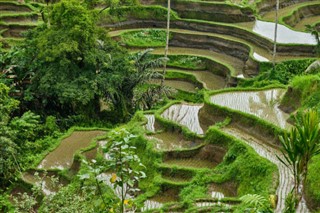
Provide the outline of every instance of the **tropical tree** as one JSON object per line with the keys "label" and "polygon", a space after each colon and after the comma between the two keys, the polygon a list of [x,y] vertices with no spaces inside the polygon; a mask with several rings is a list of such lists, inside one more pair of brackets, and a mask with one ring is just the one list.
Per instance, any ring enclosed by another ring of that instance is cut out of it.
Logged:
{"label": "tropical tree", "polygon": [[119,187],[121,188],[120,199],[120,211],[121,213],[125,212],[125,206],[129,204],[130,200],[128,199],[128,195],[134,195],[140,190],[136,187],[139,180],[146,177],[145,173],[142,170],[145,166],[140,162],[140,158],[136,155],[135,151],[136,147],[130,145],[131,140],[136,137],[125,129],[120,129],[119,131],[115,131],[111,133],[110,140],[111,146],[106,148],[104,152],[108,154],[110,158],[109,163],[111,171],[115,171],[112,175],[111,181],[114,185],[114,188]]}
{"label": "tropical tree", "polygon": [[160,85],[160,90],[158,85],[152,85],[148,84],[151,79],[161,79],[163,78],[162,74],[157,71],[156,68],[159,68],[165,63],[166,59],[162,57],[158,57],[156,58],[152,57],[151,53],[154,49],[147,49],[147,50],[134,54],[131,58],[134,62],[134,64],[136,71],[133,76],[130,77],[129,85],[131,85],[131,89],[133,92],[133,104],[136,109],[149,109],[156,103],[160,100],[162,96],[168,95],[167,90],[163,89],[163,85]]}
{"label": "tropical tree", "polygon": [[[132,134],[125,129],[118,129],[110,132],[108,143],[103,147],[103,151],[107,157],[100,163],[94,160],[92,163],[84,162],[87,166],[89,173],[86,173],[79,175],[81,180],[87,180],[94,179],[98,193],[102,201],[103,210],[108,210],[111,212],[119,212],[123,213],[127,207],[132,207],[133,201],[132,196],[137,194],[138,190],[137,185],[141,179],[146,177],[146,174],[142,171],[145,167],[141,162],[139,157],[136,154],[136,147],[132,146],[131,143],[136,136]],[[109,200],[105,199],[104,192],[105,185],[113,188],[115,193],[118,198],[114,198],[113,200]],[[106,170],[112,172],[111,176],[105,175]],[[105,179],[110,177],[110,181]],[[116,201],[120,199],[120,203]]]}
{"label": "tropical tree", "polygon": [[[96,25],[97,13],[89,9],[78,0],[63,0],[58,3],[54,4],[49,15],[50,21],[50,27],[45,24],[40,26],[29,33],[24,43],[19,49],[18,53],[12,58],[11,63],[15,65],[15,72],[30,76],[31,84],[27,85],[23,92],[22,105],[45,115],[54,114],[59,117],[66,117],[72,115],[80,115],[86,119],[100,118],[99,102],[104,99],[108,104],[112,115],[116,118],[115,122],[121,122],[127,120],[136,108],[134,99],[139,87],[147,82],[151,77],[159,74],[152,71],[153,68],[162,64],[163,59],[150,59],[148,50],[132,57],[127,51],[116,44],[112,39],[108,37],[105,31]],[[155,90],[149,91],[138,90],[143,98],[146,93],[153,94]]]}
{"label": "tropical tree", "polygon": [[[24,91],[22,104],[42,114],[58,113],[62,116],[67,116],[76,114],[80,114],[90,117],[97,117],[99,100],[106,97],[118,89],[118,84],[122,85],[125,77],[130,76],[134,70],[134,66],[129,63],[129,54],[122,48],[117,45],[107,36],[105,31],[96,25],[96,12],[87,9],[86,5],[76,0],[67,1],[63,0],[58,3],[53,5],[49,15],[50,21],[50,28],[47,24],[43,24],[27,34],[25,42],[19,49],[18,54],[17,53],[10,63],[16,65],[15,71],[23,74],[32,73],[31,78],[31,82]],[[116,105],[119,98],[112,102]]]}
{"label": "tropical tree", "polygon": [[14,133],[12,129],[8,126],[11,118],[11,113],[18,107],[18,102],[13,99],[9,97],[8,92],[9,94],[9,88],[4,85],[0,83],[0,179],[1,187],[4,187],[9,179],[13,177],[18,169],[18,166],[16,158],[18,151],[18,146],[14,142],[12,137]]}
{"label": "tropical tree", "polygon": [[273,72],[275,72],[276,59],[277,45],[277,41],[278,25],[278,20],[279,22],[278,18],[279,4],[279,0],[276,0],[276,4],[275,17],[275,21],[274,38],[273,55],[272,64],[273,62]]}
{"label": "tropical tree", "polygon": [[[171,0],[168,0],[167,11],[167,19],[166,36],[166,44],[164,54],[164,56],[167,60],[168,56],[169,45],[170,29],[170,24],[171,8]],[[163,72],[163,76],[161,80],[161,86],[163,86],[165,78],[166,72],[167,61],[164,62]]]}
{"label": "tropical tree", "polygon": [[14,117],[13,114],[16,113],[19,106],[19,101],[16,100],[9,96],[9,88],[0,82],[0,188],[6,186],[12,178],[21,172],[20,165],[26,165],[25,159],[27,151],[29,151],[30,147],[35,147],[33,142],[40,137],[41,128],[44,128],[39,124],[40,117],[29,111],[25,112],[22,116],[18,116]]}
{"label": "tropical tree", "polygon": [[281,151],[284,157],[278,157],[281,162],[288,167],[292,171],[294,178],[294,195],[298,198],[298,202],[301,198],[302,200],[303,187],[306,177],[308,173],[308,165],[313,156],[320,154],[320,121],[319,116],[317,111],[313,110],[307,110],[304,114],[300,119],[296,118],[296,125],[291,129],[289,133],[284,133],[281,137],[280,135],[280,140],[282,147]]}

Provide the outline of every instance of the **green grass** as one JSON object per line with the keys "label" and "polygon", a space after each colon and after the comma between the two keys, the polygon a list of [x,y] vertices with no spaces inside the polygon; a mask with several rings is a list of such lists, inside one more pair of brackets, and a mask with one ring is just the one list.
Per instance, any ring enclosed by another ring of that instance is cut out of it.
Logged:
{"label": "green grass", "polygon": [[133,47],[158,47],[165,46],[166,40],[166,31],[157,29],[144,29],[146,30],[137,31],[133,31],[121,34],[121,40],[125,45]]}
{"label": "green grass", "polygon": [[[198,56],[186,55],[168,55],[168,57],[167,66],[177,68],[191,70],[205,70],[206,68],[206,64],[205,60],[209,60],[209,59],[202,57]],[[163,55],[154,55],[153,57],[157,58],[158,57],[163,57]]]}
{"label": "green grass", "polygon": [[196,56],[178,55],[170,55],[169,57],[168,66],[183,68],[187,69],[198,70],[202,70],[206,68],[206,66],[203,59],[200,57]]}
{"label": "green grass", "polygon": [[[132,19],[138,19],[142,20],[144,19],[148,20],[152,17],[153,20],[166,20],[167,14],[167,10],[165,7],[157,6],[124,6],[126,7],[122,7],[116,8],[112,10],[108,9],[102,12],[101,16],[100,17],[99,23],[103,24],[108,23],[114,23],[122,21],[126,21]],[[173,11],[172,10],[171,16],[171,20],[176,20],[178,19],[178,15]]]}
{"label": "green grass", "polygon": [[204,88],[203,87],[203,84],[197,80],[197,78],[192,74],[184,72],[168,70],[166,73],[166,79],[183,79],[194,84],[195,85],[200,89]]}
{"label": "green grass", "polygon": [[190,204],[199,198],[208,198],[207,189],[208,184],[213,183],[223,183],[231,181],[236,182],[238,186],[237,193],[238,196],[244,195],[249,193],[254,194],[260,194],[266,197],[270,194],[275,194],[276,186],[274,183],[274,178],[277,174],[277,167],[265,159],[257,155],[257,153],[250,147],[238,140],[227,135],[216,128],[210,128],[206,136],[206,142],[218,145],[227,146],[228,150],[224,158],[223,162],[218,165],[215,169],[211,170],[205,169],[199,170],[188,186],[182,189],[180,196],[183,201]]}
{"label": "green grass", "polygon": [[305,184],[306,192],[308,200],[310,200],[312,204],[311,206],[314,211],[316,208],[319,212],[320,208],[320,173],[319,175],[320,167],[320,155],[313,157],[311,162],[308,167],[309,171],[306,181],[306,186]]}
{"label": "green grass", "polygon": [[274,72],[271,63],[261,63],[262,65],[260,68],[259,75],[253,78],[252,78],[241,80],[238,86],[243,87],[251,87],[260,88],[272,85],[288,85],[289,83],[295,76],[304,75],[304,72],[311,63],[315,61],[315,59],[311,59],[307,58],[307,59],[294,60],[286,61],[276,64]]}
{"label": "green grass", "polygon": [[320,111],[320,74],[315,74],[317,75],[310,75],[298,76],[294,77],[289,85],[289,90],[285,95],[281,103],[282,106],[289,107],[293,107],[293,109],[299,109],[299,111],[302,111],[307,108],[315,108]]}

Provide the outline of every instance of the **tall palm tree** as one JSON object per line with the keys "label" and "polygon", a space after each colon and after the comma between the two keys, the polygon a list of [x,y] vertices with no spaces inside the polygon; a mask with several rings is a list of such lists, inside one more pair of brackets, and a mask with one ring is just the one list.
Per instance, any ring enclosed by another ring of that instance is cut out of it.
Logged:
{"label": "tall palm tree", "polygon": [[[169,45],[169,41],[170,29],[170,23],[171,7],[171,0],[168,0],[167,13],[167,20],[166,37],[166,44],[165,49],[164,56],[167,60]],[[164,83],[166,71],[167,61],[166,59],[164,62],[163,75],[163,76],[161,80],[161,89]]]}
{"label": "tall palm tree", "polygon": [[278,18],[279,4],[279,0],[276,0],[276,4],[275,19],[275,23],[274,38],[273,54],[273,60],[272,58],[273,64],[273,71],[275,72],[276,57],[277,45],[277,39],[278,23]]}

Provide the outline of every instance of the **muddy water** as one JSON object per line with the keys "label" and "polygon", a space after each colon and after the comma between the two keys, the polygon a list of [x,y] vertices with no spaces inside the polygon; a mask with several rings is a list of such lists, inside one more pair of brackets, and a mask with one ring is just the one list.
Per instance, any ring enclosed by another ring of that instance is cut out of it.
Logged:
{"label": "muddy water", "polygon": [[179,190],[173,189],[166,189],[168,190],[163,191],[160,193],[151,198],[151,200],[153,200],[157,202],[163,203],[174,202],[178,200],[179,196]]}
{"label": "muddy water", "polygon": [[162,178],[163,178],[170,181],[174,182],[187,183],[193,178],[191,177],[183,177],[176,174],[172,175],[168,175],[162,174]]}
{"label": "muddy water", "polygon": [[142,209],[141,207],[141,212],[147,211],[148,210],[161,208],[163,205],[163,203],[150,199],[151,200],[146,200],[144,203]]}
{"label": "muddy water", "polygon": [[[306,33],[294,31],[283,25],[279,24],[278,23],[277,43],[290,44],[305,44],[316,45],[317,43],[314,37],[314,36],[309,33]],[[274,40],[274,36],[275,24],[271,22],[268,22],[257,20],[253,28],[253,32],[254,32],[273,41]]]}
{"label": "muddy water", "polygon": [[201,144],[201,142],[197,140],[192,140],[194,141],[184,139],[184,138],[181,134],[174,132],[170,132],[166,131],[168,132],[164,132],[150,136],[151,139],[154,139],[154,148],[158,150],[166,151],[170,150],[186,148],[191,148]]}
{"label": "muddy water", "polygon": [[[250,146],[261,156],[267,159],[278,167],[279,173],[279,184],[277,190],[278,201],[275,213],[276,212],[279,213],[283,211],[285,207],[285,199],[286,197],[293,187],[294,180],[292,175],[289,169],[281,163],[277,156],[283,157],[282,156],[281,152],[277,150],[266,145],[266,142],[262,141],[254,136],[246,133],[238,129],[228,127],[223,129],[223,131],[235,137],[240,139]],[[299,204],[297,212],[305,213],[309,212],[305,203],[304,198]]]}
{"label": "muddy water", "polygon": [[[180,90],[188,92],[195,93],[197,91],[197,87],[193,84],[189,82],[181,80],[171,80],[167,79],[164,81],[164,85],[170,87]],[[160,84],[160,80],[156,79],[152,80],[151,79],[150,83],[155,84]]]}
{"label": "muddy water", "polygon": [[210,194],[212,198],[215,198],[220,199],[226,197],[235,197],[237,193],[237,188],[234,186],[228,187],[227,184],[229,183],[226,183],[221,185],[219,184],[213,183],[209,185],[208,190],[208,194]]}
{"label": "muddy water", "polygon": [[39,165],[38,168],[43,169],[66,169],[71,167],[73,160],[74,154],[81,149],[89,146],[92,140],[96,137],[105,133],[104,131],[75,131],[68,137],[62,140],[59,146],[53,151],[48,154],[42,161]]}
{"label": "muddy water", "polygon": [[154,126],[155,122],[155,116],[152,114],[147,114],[143,115],[145,116],[147,120],[147,125],[146,123],[145,128],[147,131],[154,132],[155,132],[155,124]]}
{"label": "muddy water", "polygon": [[141,212],[142,212],[153,209],[160,208],[166,203],[172,202],[176,202],[178,199],[178,195],[179,191],[171,189],[170,189],[163,192],[159,193],[153,197],[149,199],[144,202],[144,206],[145,207],[141,208]]}
{"label": "muddy water", "polygon": [[209,71],[184,71],[190,73],[191,73],[200,81],[204,83],[204,87],[210,90],[215,90],[224,88],[226,84],[225,80],[223,77],[216,75]]}
{"label": "muddy water", "polygon": [[308,17],[304,18],[297,23],[294,27],[294,29],[304,31],[302,30],[306,30],[306,25],[307,25],[311,23],[318,23],[320,19],[320,15],[316,16]]}
{"label": "muddy water", "polygon": [[96,158],[97,152],[98,151],[97,148],[96,148],[89,150],[82,153],[86,158],[89,162],[90,161]]}
{"label": "muddy water", "polygon": [[257,61],[263,62],[267,62],[270,60],[262,56],[255,52],[254,51],[253,56]]}
{"label": "muddy water", "polygon": [[205,133],[204,132],[200,125],[198,114],[200,109],[204,105],[198,105],[178,104],[174,104],[165,110],[161,115],[164,118],[170,120],[179,124],[186,127],[193,132],[201,135]]}
{"label": "muddy water", "polygon": [[285,113],[278,108],[279,102],[285,91],[281,89],[270,89],[272,90],[258,91],[232,92],[228,92],[215,95],[211,96],[211,102],[215,104],[223,106],[236,110],[254,115],[260,118],[268,121],[283,128],[288,128],[291,126],[285,121],[289,118],[289,114]]}
{"label": "muddy water", "polygon": [[[97,179],[101,180],[101,181],[112,189],[113,189],[113,190],[115,194],[118,198],[121,198],[122,192],[122,188],[118,186],[117,185],[115,189],[113,182],[112,184],[110,180],[112,176],[112,173],[103,173],[99,175],[98,174]],[[126,199],[131,199],[134,197],[130,195],[128,193],[125,198]],[[124,190],[127,190],[127,185],[125,182],[123,186]]]}
{"label": "muddy water", "polygon": [[41,188],[44,194],[47,195],[55,194],[59,189],[59,188],[65,184],[61,181],[53,181],[52,178],[58,179],[57,178],[57,176],[53,174],[47,174],[45,177],[44,174],[41,172],[37,172],[39,173],[38,177],[35,176],[35,172],[27,172],[22,175],[23,182],[24,181],[34,185],[41,186]]}

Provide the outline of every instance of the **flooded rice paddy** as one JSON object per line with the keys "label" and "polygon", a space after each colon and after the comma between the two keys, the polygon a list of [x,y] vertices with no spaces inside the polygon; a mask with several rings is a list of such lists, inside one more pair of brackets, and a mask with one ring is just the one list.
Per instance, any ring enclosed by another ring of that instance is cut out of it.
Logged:
{"label": "flooded rice paddy", "polygon": [[155,115],[151,114],[146,114],[144,115],[147,120],[147,124],[145,125],[145,129],[150,132],[155,132]]}
{"label": "flooded rice paddy", "polygon": [[[290,44],[305,44],[314,45],[318,44],[314,36],[309,33],[300,32],[292,30],[285,26],[280,24],[278,24],[277,43]],[[274,39],[275,23],[271,22],[268,22],[257,20],[256,21],[253,28],[253,32],[254,32],[273,41]]]}
{"label": "flooded rice paddy", "polygon": [[201,140],[189,140],[185,139],[181,133],[180,133],[168,131],[156,134],[148,137],[152,139],[153,139],[154,148],[157,150],[165,151],[178,149],[182,149],[191,148],[197,146],[201,144]]}
{"label": "flooded rice paddy", "polygon": [[191,71],[187,70],[189,71],[184,71],[193,74],[199,81],[203,83],[205,88],[211,90],[215,90],[224,88],[226,84],[226,82],[225,78],[215,74],[209,71]]}
{"label": "flooded rice paddy", "polygon": [[[281,152],[267,145],[266,146],[267,142],[261,140],[250,134],[244,132],[236,128],[227,128],[229,127],[223,129],[224,132],[235,137],[240,139],[250,146],[261,156],[273,163],[278,167],[279,173],[279,184],[276,193],[278,197],[278,201],[277,206],[275,212],[283,212],[285,205],[285,199],[288,194],[291,190],[293,186],[294,182],[292,174],[289,168],[284,165],[278,158],[277,156],[282,157]],[[307,207],[303,198],[298,207],[297,212],[302,213],[308,213],[309,211]]]}
{"label": "flooded rice paddy", "polygon": [[253,56],[257,61],[264,62],[269,62],[269,59],[266,58],[262,56],[255,52],[254,51]]}
{"label": "flooded rice paddy", "polygon": [[39,169],[44,169],[48,170],[49,169],[66,169],[71,167],[73,160],[74,154],[81,149],[88,147],[93,139],[98,136],[102,135],[106,132],[102,131],[74,131],[70,136],[62,140],[59,146],[54,150],[47,155],[38,166]]}
{"label": "flooded rice paddy", "polygon": [[45,195],[49,195],[54,194],[63,186],[67,184],[67,181],[63,181],[63,180],[59,178],[57,174],[53,172],[48,172],[48,173],[41,171],[27,171],[29,172],[25,172],[22,176],[22,180],[28,183],[39,186],[44,194]]}
{"label": "flooded rice paddy", "polygon": [[[170,87],[174,88],[175,89],[184,91],[193,93],[197,93],[196,92],[198,88],[192,83],[182,80],[173,80],[167,79],[164,81],[164,85]],[[149,83],[154,84],[160,84],[161,79],[154,79],[149,82]]]}
{"label": "flooded rice paddy", "polygon": [[165,110],[161,115],[164,118],[170,120],[188,128],[191,131],[201,135],[205,133],[204,132],[200,125],[198,114],[200,109],[204,105],[199,105],[179,104],[174,104]]}
{"label": "flooded rice paddy", "polygon": [[211,102],[218,105],[230,108],[236,110],[254,115],[258,117],[281,127],[282,128],[288,128],[291,126],[285,121],[289,118],[289,114],[285,113],[278,108],[280,100],[284,94],[285,90],[281,89],[270,89],[272,90],[258,91],[247,91],[227,92],[218,94],[211,96]]}

